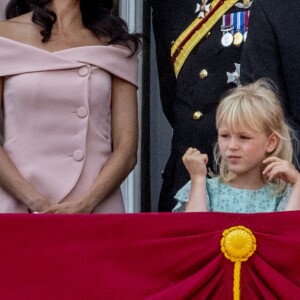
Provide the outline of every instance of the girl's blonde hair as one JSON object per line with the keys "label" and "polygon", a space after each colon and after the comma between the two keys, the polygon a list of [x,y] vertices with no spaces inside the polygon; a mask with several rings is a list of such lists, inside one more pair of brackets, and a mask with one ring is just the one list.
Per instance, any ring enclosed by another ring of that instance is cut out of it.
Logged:
{"label": "girl's blonde hair", "polygon": [[[268,135],[275,133],[278,138],[278,144],[272,153],[268,153],[267,156],[274,156],[292,162],[293,154],[293,147],[292,142],[294,133],[284,120],[284,114],[275,89],[271,82],[262,78],[254,83],[232,89],[221,101],[217,109],[216,118],[216,126],[218,130],[222,123],[234,130],[241,130],[249,128],[255,131],[262,132]],[[215,146],[215,157],[216,163],[219,169],[219,173],[220,179],[224,182],[228,182],[235,176],[230,173],[226,164],[222,158],[219,151],[218,145]],[[283,193],[286,189],[287,185],[283,180],[276,180],[273,185],[274,193],[277,194]]]}

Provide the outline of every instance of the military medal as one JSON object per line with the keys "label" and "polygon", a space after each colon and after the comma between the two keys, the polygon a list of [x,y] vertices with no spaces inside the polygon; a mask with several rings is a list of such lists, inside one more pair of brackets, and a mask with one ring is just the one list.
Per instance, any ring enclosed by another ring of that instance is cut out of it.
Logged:
{"label": "military medal", "polygon": [[249,18],[250,10],[246,11],[243,13],[244,17],[244,42],[246,41],[248,33],[248,26]]}
{"label": "military medal", "polygon": [[198,13],[199,11],[198,18],[203,18],[209,13],[211,4],[206,4],[207,2],[207,0],[202,0],[201,4],[197,3],[197,4],[196,8],[195,13]]}
{"label": "military medal", "polygon": [[238,13],[234,13],[233,17],[234,29],[234,37],[233,44],[237,47],[238,47],[242,44],[243,40],[243,35],[241,32],[241,27],[243,27],[244,22],[245,21],[240,19],[242,19],[241,16],[242,16],[240,12],[236,12]]}
{"label": "military medal", "polygon": [[221,42],[224,47],[228,47],[232,44],[237,47],[238,47],[246,40],[248,27],[249,14],[250,10],[242,12],[238,12],[230,14],[223,15],[222,20],[221,32],[223,30],[223,34]]}
{"label": "military medal", "polygon": [[230,32],[226,32],[223,36],[221,40],[222,45],[225,47],[226,47],[230,46],[233,42],[234,38],[232,34]]}
{"label": "military medal", "polygon": [[228,77],[227,83],[233,83],[237,85],[238,86],[242,85],[241,84],[240,79],[240,64],[236,63],[234,63],[235,67],[235,71],[231,73],[229,72],[227,72],[227,79]]}
{"label": "military medal", "polygon": [[241,45],[244,40],[243,34],[239,31],[238,31],[234,34],[233,39],[233,44],[238,47]]}
{"label": "military medal", "polygon": [[233,36],[233,28],[234,30],[233,22],[231,14],[226,14],[228,15],[223,15],[222,19],[222,23],[221,30],[223,33],[223,35],[221,39],[221,43],[224,47],[228,47],[232,44],[234,39]]}

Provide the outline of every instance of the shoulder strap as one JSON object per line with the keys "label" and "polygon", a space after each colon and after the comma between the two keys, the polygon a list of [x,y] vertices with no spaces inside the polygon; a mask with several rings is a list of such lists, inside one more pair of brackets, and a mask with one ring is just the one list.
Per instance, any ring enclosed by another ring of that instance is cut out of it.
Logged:
{"label": "shoulder strap", "polygon": [[211,5],[211,9],[209,13],[203,18],[196,18],[180,35],[173,44],[171,50],[171,58],[176,77],[177,77],[184,63],[191,52],[194,48],[211,29],[217,22],[238,0],[214,0]]}

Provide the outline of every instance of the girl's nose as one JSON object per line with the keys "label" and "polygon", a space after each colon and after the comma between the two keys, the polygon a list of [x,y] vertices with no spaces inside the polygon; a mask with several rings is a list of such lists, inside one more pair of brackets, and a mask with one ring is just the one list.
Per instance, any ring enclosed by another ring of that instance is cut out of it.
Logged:
{"label": "girl's nose", "polygon": [[233,138],[231,138],[228,146],[230,149],[237,149],[239,146],[237,139]]}

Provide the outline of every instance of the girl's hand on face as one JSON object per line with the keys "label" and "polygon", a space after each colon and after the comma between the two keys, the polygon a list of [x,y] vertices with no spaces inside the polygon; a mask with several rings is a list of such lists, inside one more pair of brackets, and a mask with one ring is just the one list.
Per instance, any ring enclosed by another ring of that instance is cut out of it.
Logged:
{"label": "girl's hand on face", "polygon": [[287,161],[280,159],[276,157],[269,157],[262,162],[267,165],[263,171],[263,175],[270,181],[272,181],[275,179],[281,179],[288,183],[293,185],[297,183],[297,182],[300,183],[300,173],[295,169],[294,165],[290,163]]}
{"label": "girl's hand on face", "polygon": [[208,157],[206,154],[202,154],[200,151],[195,148],[189,148],[184,154],[182,159],[184,164],[190,175],[191,179],[201,177],[206,177],[207,173],[207,170],[206,165],[208,161]]}

